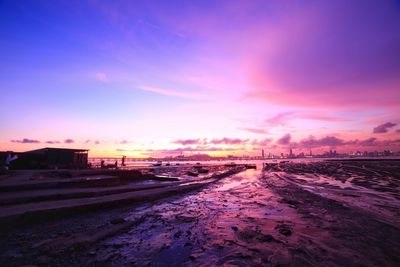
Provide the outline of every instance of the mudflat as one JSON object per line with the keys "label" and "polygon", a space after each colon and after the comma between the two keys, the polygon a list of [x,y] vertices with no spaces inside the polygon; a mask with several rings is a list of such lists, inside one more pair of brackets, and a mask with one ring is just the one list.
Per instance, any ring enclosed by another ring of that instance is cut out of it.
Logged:
{"label": "mudflat", "polygon": [[75,266],[271,266],[397,266],[400,261],[400,161],[377,161],[336,161],[271,163],[262,168],[239,171],[218,170],[227,175],[221,175],[190,191],[177,191],[159,199],[127,205],[58,217],[50,217],[43,221],[28,224],[4,227],[0,233],[0,265]]}

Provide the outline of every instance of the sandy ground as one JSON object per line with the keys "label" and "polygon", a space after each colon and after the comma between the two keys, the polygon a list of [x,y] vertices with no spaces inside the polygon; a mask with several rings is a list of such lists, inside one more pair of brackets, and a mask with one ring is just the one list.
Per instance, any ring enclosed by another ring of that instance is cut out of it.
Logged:
{"label": "sandy ground", "polygon": [[[400,161],[377,161],[354,162],[338,162],[290,163],[270,165],[264,170],[249,170],[227,177],[198,190],[153,202],[65,217],[48,219],[44,222],[23,226],[3,228],[0,234],[0,265],[7,266],[30,264],[41,266],[258,266],[399,266],[400,258],[400,192]],[[79,245],[63,247],[71,237],[107,231],[128,222],[128,226],[101,239]]]}

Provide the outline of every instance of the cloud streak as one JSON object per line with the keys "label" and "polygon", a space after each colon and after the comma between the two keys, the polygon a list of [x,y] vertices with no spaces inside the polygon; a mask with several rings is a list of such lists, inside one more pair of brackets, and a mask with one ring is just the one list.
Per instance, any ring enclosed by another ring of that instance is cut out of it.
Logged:
{"label": "cloud streak", "polygon": [[62,142],[58,141],[47,141],[44,143],[49,144],[58,144]]}
{"label": "cloud streak", "polygon": [[249,139],[245,139],[235,138],[223,137],[225,138],[216,138],[209,140],[207,138],[199,139],[201,138],[195,139],[180,139],[172,141],[172,143],[176,144],[185,145],[242,145],[248,143]]}
{"label": "cloud streak", "polygon": [[390,129],[396,126],[397,125],[396,123],[388,122],[380,125],[379,125],[373,129],[373,133],[376,134],[387,133],[389,130]]}
{"label": "cloud streak", "polygon": [[199,139],[179,139],[172,142],[172,143],[176,144],[187,145],[194,145],[201,144],[204,142]]}
{"label": "cloud streak", "polygon": [[38,140],[26,138],[24,138],[20,140],[11,140],[11,142],[16,143],[29,144],[33,144],[40,143],[40,141]]}
{"label": "cloud streak", "polygon": [[400,93],[398,73],[400,73],[400,53],[398,48],[400,16],[395,1],[364,1],[362,7],[355,1],[323,1],[312,3],[306,8],[291,7],[287,12],[290,19],[281,22],[266,35],[265,39],[253,36],[252,40],[266,44],[264,51],[260,51],[260,58],[253,61],[253,65],[249,70],[249,75],[252,80],[253,88],[247,96],[278,104],[303,107],[312,105],[322,107],[338,107],[399,106]]}
{"label": "cloud streak", "polygon": [[252,133],[259,134],[268,134],[268,131],[266,129],[260,128],[252,128],[242,127],[237,128],[240,129],[240,130]]}
{"label": "cloud streak", "polygon": [[247,139],[234,138],[230,138],[224,137],[226,138],[217,139],[213,139],[210,141],[209,142],[210,144],[219,145],[221,144],[226,145],[238,145],[246,143],[249,140]]}
{"label": "cloud streak", "polygon": [[291,136],[290,134],[286,134],[280,138],[276,141],[277,144],[282,145],[288,145],[290,144]]}
{"label": "cloud streak", "polygon": [[311,137],[302,140],[297,143],[298,146],[304,148],[324,147],[325,146],[333,147],[342,146],[346,144],[347,143],[343,140],[333,136],[326,136],[322,138],[318,139],[312,136],[309,136]]}
{"label": "cloud streak", "polygon": [[204,100],[209,98],[204,95],[192,92],[179,91],[172,89],[161,88],[157,87],[147,86],[139,86],[135,87],[143,91],[159,94],[165,96],[170,96],[182,98],[200,100]]}

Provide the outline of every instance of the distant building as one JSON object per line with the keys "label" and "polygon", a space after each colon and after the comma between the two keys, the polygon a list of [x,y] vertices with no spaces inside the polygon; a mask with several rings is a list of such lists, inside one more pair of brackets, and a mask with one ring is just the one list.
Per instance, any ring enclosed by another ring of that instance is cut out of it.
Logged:
{"label": "distant building", "polygon": [[88,168],[88,149],[78,149],[56,148],[43,148],[39,149],[20,153],[18,153],[18,159],[13,162],[11,167],[14,169],[33,169],[74,168]]}
{"label": "distant building", "polygon": [[263,148],[262,150],[262,159],[266,158],[265,157],[265,152]]}
{"label": "distant building", "polygon": [[294,157],[292,148],[290,148],[289,154],[289,158],[293,158]]}

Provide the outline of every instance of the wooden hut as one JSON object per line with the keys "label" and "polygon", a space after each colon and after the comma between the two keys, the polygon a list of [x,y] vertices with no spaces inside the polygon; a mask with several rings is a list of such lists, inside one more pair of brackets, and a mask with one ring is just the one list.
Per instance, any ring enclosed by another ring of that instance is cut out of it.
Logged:
{"label": "wooden hut", "polygon": [[58,169],[67,168],[87,168],[88,164],[88,149],[78,149],[56,148],[43,148],[17,154],[19,159],[13,161],[12,166],[13,169],[49,169],[60,168]]}

